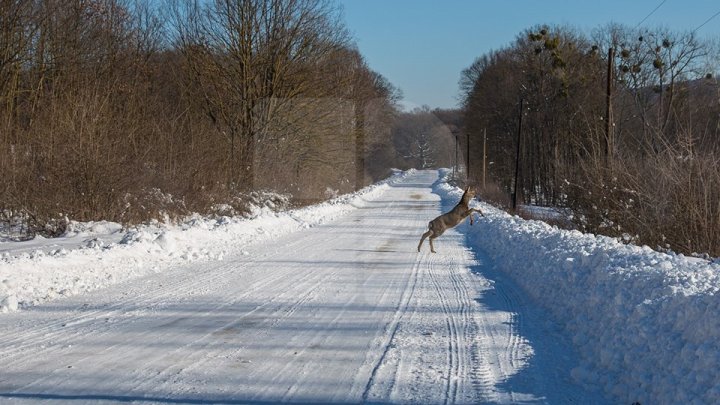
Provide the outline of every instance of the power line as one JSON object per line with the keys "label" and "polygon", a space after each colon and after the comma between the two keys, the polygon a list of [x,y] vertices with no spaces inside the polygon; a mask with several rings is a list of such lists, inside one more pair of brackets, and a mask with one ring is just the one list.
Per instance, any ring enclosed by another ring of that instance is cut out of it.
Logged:
{"label": "power line", "polygon": [[644,18],[636,25],[634,29],[636,29],[644,22],[661,7],[667,0],[664,0]]}
{"label": "power line", "polygon": [[699,26],[693,30],[693,34],[697,31],[702,27],[719,15],[720,15],[720,11],[719,11],[716,13],[704,22]]}

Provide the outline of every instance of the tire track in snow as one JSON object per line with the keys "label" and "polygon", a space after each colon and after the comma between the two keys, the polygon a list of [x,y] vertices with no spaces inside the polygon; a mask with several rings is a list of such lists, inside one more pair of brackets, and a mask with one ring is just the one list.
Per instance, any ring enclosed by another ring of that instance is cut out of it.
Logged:
{"label": "tire track in snow", "polygon": [[457,390],[457,386],[453,384],[453,377],[457,375],[457,368],[458,356],[457,349],[459,345],[454,312],[449,305],[437,278],[435,264],[439,261],[431,254],[428,264],[428,274],[437,295],[443,314],[447,331],[447,367],[445,378],[444,403],[454,403]]}
{"label": "tire track in snow", "polygon": [[[412,268],[411,274],[408,278],[409,287],[405,285],[403,290],[403,294],[396,309],[392,321],[389,323],[385,333],[386,338],[381,346],[384,350],[376,362],[371,372],[361,398],[363,402],[368,402],[371,391],[375,385],[377,377],[382,367],[391,348],[393,348],[393,341],[398,330],[402,319],[406,314],[410,301],[414,294],[417,285],[420,265],[420,261],[416,259]],[[388,398],[394,384],[397,373],[393,373],[393,380],[386,391],[386,395],[380,396],[382,398]],[[396,366],[395,372],[398,370]]]}
{"label": "tire track in snow", "polygon": [[[474,298],[467,293],[471,289],[467,284],[470,275],[469,269],[456,263],[450,267],[451,277],[460,308],[460,325],[462,334],[457,335],[462,338],[459,342],[458,351],[459,366],[456,375],[453,401],[457,403],[457,398],[458,392],[464,395],[466,387],[468,372],[471,367],[469,363],[470,358],[466,350],[467,348],[472,346],[473,335],[469,333],[471,331],[470,327],[474,321],[472,311],[474,308]],[[458,249],[463,257],[469,256],[469,252],[464,247]],[[465,265],[468,264],[466,259]]]}
{"label": "tire track in snow", "polygon": [[[488,281],[488,288],[482,292],[484,303],[481,308],[480,338],[474,346],[472,356],[476,360],[471,374],[479,375],[479,380],[475,382],[482,393],[485,400],[489,402],[507,402],[511,403],[524,402],[525,398],[518,398],[516,393],[511,389],[506,392],[498,389],[498,384],[506,382],[526,365],[526,351],[527,347],[522,336],[523,310],[521,300],[514,289],[504,287],[502,279],[498,279],[494,281]],[[497,348],[502,347],[502,350],[490,351],[491,346]]]}
{"label": "tire track in snow", "polygon": [[[195,284],[188,284],[186,277],[179,277],[174,282],[163,283],[162,288],[167,294],[158,296],[158,290],[143,294],[134,295],[132,300],[118,300],[113,304],[101,307],[98,309],[72,316],[68,319],[58,322],[50,323],[40,329],[33,329],[31,333],[24,333],[9,344],[9,349],[0,353],[0,357],[12,357],[27,349],[41,347],[51,343],[55,346],[75,340],[77,335],[68,335],[67,331],[73,327],[78,328],[91,325],[100,318],[119,319],[121,320],[112,324],[110,329],[120,326],[124,323],[133,321],[132,317],[118,316],[128,313],[127,308],[151,308],[153,303],[161,303],[166,299],[180,294],[184,295],[196,291],[199,285],[211,284],[238,270],[236,267],[225,271],[221,265],[216,271],[198,277]],[[255,289],[261,288],[283,278],[278,276],[260,281]],[[74,310],[82,311],[85,306],[79,306]],[[12,365],[13,361],[9,361],[6,365]],[[20,342],[29,342],[24,344],[17,344]],[[25,312],[34,311],[33,308]],[[123,294],[127,297],[132,294]],[[36,336],[43,336],[41,339]]]}
{"label": "tire track in snow", "polygon": [[[267,336],[276,327],[286,320],[291,318],[302,306],[310,302],[319,295],[316,293],[326,284],[337,277],[341,270],[340,268],[336,268],[331,272],[309,271],[309,273],[317,275],[308,280],[304,277],[299,278],[304,281],[300,283],[289,283],[291,288],[287,290],[288,295],[293,295],[292,291],[296,290],[301,292],[300,298],[287,308],[281,309],[282,313],[282,317],[274,317],[273,321],[269,327],[262,330],[263,335]],[[320,340],[328,339],[327,330],[320,328],[313,328],[316,330],[310,334],[313,335],[305,345],[304,349],[296,351],[295,357],[290,357],[284,365],[271,381],[271,385],[280,380],[280,377],[290,374],[301,375],[298,371],[303,369],[303,353],[310,348],[320,346]],[[280,400],[282,402],[291,401],[293,395],[298,388],[299,380],[296,380],[287,390]],[[264,392],[259,392],[250,400],[256,400],[261,401]],[[339,315],[330,324],[334,324],[340,315]],[[240,348],[239,353],[247,348]]]}
{"label": "tire track in snow", "polygon": [[498,294],[503,300],[505,305],[505,309],[510,313],[508,333],[508,344],[506,348],[506,353],[508,357],[508,361],[513,371],[516,370],[521,366],[522,355],[521,354],[521,346],[524,340],[521,338],[523,318],[521,314],[523,312],[520,307],[518,298],[514,289],[507,289],[500,285],[496,285]]}
{"label": "tire track in snow", "polygon": [[[243,325],[244,321],[258,314],[263,314],[264,321],[256,326],[265,336],[284,320],[289,318],[304,304],[311,300],[327,278],[335,276],[337,271],[330,274],[322,272],[304,271],[296,271],[292,269],[278,272],[277,277],[269,278],[263,285],[235,295],[233,299],[228,301],[205,314],[209,315],[242,302],[257,292],[271,286],[281,292],[269,300],[242,314],[236,319],[225,323],[186,345],[176,348],[174,352],[155,360],[159,364],[167,357],[171,357],[176,352],[180,352],[189,347],[193,347],[196,354],[185,358],[182,364],[176,364],[167,367],[146,384],[136,387],[136,391],[146,386],[155,387],[158,378],[166,378],[170,376],[179,376],[201,368],[216,357],[217,350],[208,349],[224,331],[232,331],[236,328]],[[235,350],[233,356],[243,351],[246,347],[242,347]],[[281,251],[269,257],[277,257]],[[254,335],[252,339],[257,339],[259,335]],[[259,267],[256,262],[253,267]],[[330,238],[322,242],[327,243]],[[288,297],[292,299],[286,301]]]}
{"label": "tire track in snow", "polygon": [[[170,357],[190,347],[194,347],[197,354],[185,358],[182,364],[173,364],[160,371],[153,379],[135,387],[134,391],[139,391],[148,386],[155,387],[159,379],[168,379],[169,376],[185,374],[201,368],[214,358],[214,353],[205,349],[214,343],[216,337],[224,331],[229,331],[243,324],[245,320],[259,313],[263,313],[267,320],[262,322],[258,327],[263,326],[263,332],[266,334],[282,321],[290,317],[305,303],[311,300],[328,274],[317,272],[309,272],[313,276],[309,278],[307,273],[295,272],[293,277],[289,277],[285,274],[266,283],[262,288],[272,285],[276,288],[282,288],[283,292],[234,320],[221,325],[195,340],[177,348],[163,357],[150,364],[162,363],[165,357]],[[230,307],[248,297],[258,289],[254,289],[205,313],[208,316],[226,307]],[[299,298],[293,301],[286,307],[285,296],[295,296],[295,292]],[[283,372],[290,365],[290,361],[286,366],[279,374]],[[283,280],[282,284],[276,283],[279,279]],[[236,352],[243,351],[240,347]]]}
{"label": "tire track in snow", "polygon": [[[465,394],[468,372],[471,367],[469,363],[470,358],[467,352],[467,348],[472,346],[473,335],[469,334],[470,328],[474,320],[471,312],[474,307],[474,299],[467,293],[471,288],[466,284],[470,275],[469,269],[454,262],[454,265],[447,268],[450,272],[452,284],[460,307],[460,319],[456,318],[456,322],[459,322],[459,327],[462,333],[458,333],[458,365],[454,382],[453,402],[456,404],[458,393]],[[458,249],[461,256],[467,258],[469,254],[465,247]]]}
{"label": "tire track in snow", "polygon": [[[180,293],[185,294],[197,290],[199,285],[208,285],[238,270],[236,267],[221,265],[212,272],[200,274],[195,273],[191,276],[180,273],[179,277],[163,282],[161,290],[148,290],[144,293],[131,294],[126,292],[123,299],[115,300],[113,304],[103,306],[86,312],[87,304],[79,305],[70,313],[70,317],[58,321],[50,322],[41,327],[34,327],[31,332],[18,333],[16,339],[8,340],[8,349],[0,353],[0,357],[11,356],[24,349],[48,342],[63,343],[68,339],[63,339],[62,335],[67,335],[67,327],[80,327],[99,319],[127,312],[127,308],[134,308],[147,307],[152,303],[157,303]],[[136,284],[136,280],[129,280],[114,287],[119,289],[128,284]],[[45,310],[43,306],[29,308],[26,312],[40,311]],[[85,294],[89,296],[105,293],[101,290]],[[194,284],[188,284],[187,279],[191,277],[195,280]],[[62,300],[47,306],[62,305]],[[82,299],[77,296],[67,298],[77,300]],[[244,265],[251,265],[253,262],[247,261]],[[133,296],[132,300],[124,298]]]}
{"label": "tire track in snow", "polygon": [[[127,299],[116,300],[114,304],[75,316],[62,322],[52,322],[40,329],[34,330],[30,333],[21,333],[15,341],[25,341],[29,343],[7,346],[11,349],[1,353],[3,358],[16,358],[12,360],[4,360],[3,364],[6,369],[24,360],[22,353],[28,350],[38,351],[37,356],[42,357],[42,352],[53,352],[59,347],[64,347],[81,339],[84,334],[89,332],[100,338],[112,334],[113,330],[120,329],[135,321],[135,316],[127,316],[126,308],[151,308],[159,306],[177,296],[189,296],[202,291],[242,272],[253,271],[260,273],[262,269],[258,268],[256,261],[242,261],[238,268],[237,262],[223,262],[210,271],[203,273],[186,273],[181,271],[176,274],[164,274],[161,294],[155,289],[146,289],[145,293],[133,294],[134,288],[122,296],[135,298],[131,300]],[[301,276],[292,277],[293,273],[289,272],[275,272],[271,275],[263,275],[235,300],[245,298],[256,292],[284,280],[297,281]],[[76,363],[89,360],[105,353],[109,353],[122,347],[123,342],[105,347],[102,351],[74,359]],[[52,377],[54,373],[67,370],[64,363],[49,371],[46,376],[20,388],[27,389]],[[282,250],[263,256],[263,261],[282,254]],[[165,356],[147,360],[145,366],[153,364]],[[137,281],[128,281],[129,285],[137,286],[142,283],[142,279]],[[118,320],[108,325],[102,318]],[[290,245],[300,245],[304,241],[298,240]],[[27,313],[38,310],[32,307]],[[91,329],[85,331],[84,325]],[[214,309],[218,310],[227,303]],[[79,311],[84,307],[79,306]],[[103,292],[90,293],[99,294]]]}
{"label": "tire track in snow", "polygon": [[[376,364],[373,373],[373,382],[369,383],[363,397],[364,401],[384,398],[393,402],[432,403],[442,403],[446,404],[476,402],[480,395],[474,380],[478,374],[472,374],[475,367],[472,356],[478,331],[475,311],[478,307],[474,300],[474,274],[470,273],[469,266],[473,263],[470,252],[464,247],[461,236],[450,230],[438,254],[425,253],[417,255],[415,260],[416,282],[411,300],[389,343],[385,345],[384,359]],[[442,383],[442,389],[430,391],[415,390],[416,386],[436,386]],[[433,212],[421,213],[422,217],[436,215],[433,208]]]}
{"label": "tire track in snow", "polygon": [[465,392],[466,377],[468,371],[471,367],[466,349],[472,346],[472,327],[471,304],[472,300],[468,294],[468,287],[465,280],[460,273],[463,269],[458,262],[458,257],[463,258],[467,257],[467,251],[459,246],[453,245],[450,251],[439,256],[431,255],[428,265],[428,275],[434,287],[445,318],[448,336],[447,355],[447,371],[444,404],[453,404],[458,402],[458,395],[462,395],[464,401],[466,394],[474,398],[474,394]]}
{"label": "tire track in snow", "polygon": [[[470,265],[467,259],[459,259],[472,254],[460,244],[445,243],[441,252],[435,255],[428,253],[428,278],[432,283],[445,320],[447,361],[444,379],[445,404],[466,402],[481,399],[485,402],[506,402],[515,403],[520,400],[512,390],[504,392],[497,387],[514,375],[525,365],[526,353],[525,341],[522,337],[522,308],[516,291],[504,288],[500,283],[486,282],[494,286],[483,293],[492,297],[492,308],[484,308],[475,302],[474,289],[471,284],[477,282],[471,278],[479,277],[485,280],[481,275],[470,273],[466,266]],[[447,236],[453,237],[453,232],[449,232]]]}

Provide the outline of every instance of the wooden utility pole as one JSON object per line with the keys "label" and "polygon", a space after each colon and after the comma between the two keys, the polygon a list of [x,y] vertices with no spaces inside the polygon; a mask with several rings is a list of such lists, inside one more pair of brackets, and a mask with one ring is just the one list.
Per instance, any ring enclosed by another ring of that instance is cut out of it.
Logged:
{"label": "wooden utility pole", "polygon": [[614,72],[614,48],[610,47],[608,51],[607,83],[606,95],[605,138],[606,136],[605,149],[605,161],[607,168],[612,166],[614,150],[614,135],[613,133],[614,129],[612,123],[612,104],[611,100],[612,92],[612,87]]}
{"label": "wooden utility pole", "polygon": [[455,133],[455,162],[453,172],[456,176],[459,171],[458,168],[458,148],[459,150],[458,143],[458,135],[459,134]]}
{"label": "wooden utility pole", "polygon": [[466,180],[469,181],[470,171],[470,136],[468,131],[466,134]]}
{"label": "wooden utility pole", "polygon": [[514,190],[512,196],[512,206],[513,210],[516,210],[517,204],[518,182],[520,151],[521,138],[522,128],[522,121],[524,110],[524,99],[521,98],[520,103],[520,111],[518,128],[516,150],[516,157],[514,179]]}
{"label": "wooden utility pole", "polygon": [[356,103],[355,108],[355,132],[356,137],[355,142],[355,189],[358,190],[365,186],[365,120],[364,113],[365,111],[364,104]]}
{"label": "wooden utility pole", "polygon": [[486,187],[486,181],[487,161],[486,163],[487,157],[487,139],[486,128],[484,128],[483,133],[483,170],[482,179],[483,191]]}

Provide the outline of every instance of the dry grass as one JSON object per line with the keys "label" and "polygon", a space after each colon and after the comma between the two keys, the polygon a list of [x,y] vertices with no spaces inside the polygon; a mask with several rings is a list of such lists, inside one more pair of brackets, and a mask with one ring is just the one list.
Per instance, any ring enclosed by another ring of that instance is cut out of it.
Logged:
{"label": "dry grass", "polygon": [[496,183],[490,182],[486,183],[485,187],[478,187],[478,195],[482,200],[487,202],[495,206],[508,210],[511,206],[511,196]]}
{"label": "dry grass", "polygon": [[581,173],[569,189],[569,194],[578,227],[586,231],[612,236],[661,249],[667,249],[686,254],[705,253],[715,257],[720,256],[720,157],[711,151],[697,151],[689,144],[678,144],[666,147],[663,151],[640,159],[632,158],[618,159],[612,171],[590,163],[583,166]]}

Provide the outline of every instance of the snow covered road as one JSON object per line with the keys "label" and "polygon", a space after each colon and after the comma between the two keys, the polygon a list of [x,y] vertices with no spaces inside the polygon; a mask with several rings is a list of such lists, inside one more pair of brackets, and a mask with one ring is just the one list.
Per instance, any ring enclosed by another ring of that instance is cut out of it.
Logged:
{"label": "snow covered road", "polygon": [[[467,249],[463,234],[452,229],[436,241],[437,254],[415,252],[418,241],[428,221],[445,209],[430,187],[437,179],[437,171],[414,172],[378,196],[371,196],[362,207],[323,225],[250,246],[219,261],[192,263],[123,283],[114,289],[101,289],[3,315],[0,330],[0,403],[91,403],[106,402],[171,403],[271,403],[282,401],[301,403],[605,403],[602,396],[574,384],[569,373],[578,360],[557,326],[529,301],[512,282],[495,273],[484,253]],[[482,233],[482,222],[465,231]]]}

